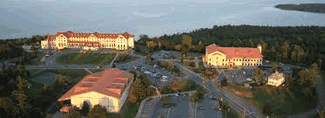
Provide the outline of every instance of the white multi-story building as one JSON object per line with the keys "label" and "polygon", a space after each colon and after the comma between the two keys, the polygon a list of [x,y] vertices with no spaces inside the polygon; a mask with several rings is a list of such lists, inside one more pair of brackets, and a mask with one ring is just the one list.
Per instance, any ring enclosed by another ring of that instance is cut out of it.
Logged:
{"label": "white multi-story building", "polygon": [[276,72],[269,76],[268,79],[267,85],[276,86],[277,87],[283,83],[285,81],[284,76],[283,74],[278,72],[277,70]]}
{"label": "white multi-story building", "polygon": [[130,48],[134,48],[134,35],[131,34],[126,32],[124,33],[96,33],[98,32],[92,33],[77,33],[69,31],[65,31],[67,32],[57,32],[56,35],[48,35],[47,39],[41,42],[42,48],[43,49],[55,49],[59,50],[65,48],[82,48],[86,50],[96,50],[99,48],[109,48],[119,50],[126,50]]}

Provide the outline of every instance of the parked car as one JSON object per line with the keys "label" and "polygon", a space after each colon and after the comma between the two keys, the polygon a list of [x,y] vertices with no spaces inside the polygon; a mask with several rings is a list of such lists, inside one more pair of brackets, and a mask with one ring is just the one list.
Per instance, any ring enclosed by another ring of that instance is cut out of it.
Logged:
{"label": "parked car", "polygon": [[147,71],[143,72],[146,74],[153,74],[151,72]]}
{"label": "parked car", "polygon": [[175,94],[176,97],[180,96],[178,95],[180,94]]}

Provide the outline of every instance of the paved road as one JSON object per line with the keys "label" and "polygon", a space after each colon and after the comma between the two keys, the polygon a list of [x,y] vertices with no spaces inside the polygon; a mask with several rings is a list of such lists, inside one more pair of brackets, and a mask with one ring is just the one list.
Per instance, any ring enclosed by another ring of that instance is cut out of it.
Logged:
{"label": "paved road", "polygon": [[[247,108],[248,112],[255,112],[245,117],[250,117],[254,118],[258,117],[259,118],[263,118],[265,117],[261,111],[256,108],[255,108],[252,106],[251,106],[250,102],[245,100],[245,99],[239,97],[228,91],[221,88],[216,89],[214,86],[214,83],[216,82],[208,81],[204,83],[204,86],[208,88],[210,92],[209,91],[209,95],[220,97],[221,97],[234,109],[238,112],[242,114],[243,114],[245,110],[245,113]],[[174,64],[178,67],[186,71],[188,71],[189,77],[189,79],[191,79],[195,81],[200,84],[202,84],[202,77],[198,74],[184,67],[179,64]],[[168,59],[167,61],[169,61]]]}

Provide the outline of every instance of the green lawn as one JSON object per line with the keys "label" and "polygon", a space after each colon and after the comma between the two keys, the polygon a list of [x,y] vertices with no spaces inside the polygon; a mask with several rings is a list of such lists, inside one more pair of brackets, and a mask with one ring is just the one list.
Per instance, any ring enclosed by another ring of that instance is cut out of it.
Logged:
{"label": "green lawn", "polygon": [[57,63],[66,64],[99,64],[103,65],[104,64],[108,64],[112,61],[116,54],[110,54],[92,53],[70,53],[68,54],[61,55],[58,59],[57,57],[56,61]]}
{"label": "green lawn", "polygon": [[[117,62],[120,64],[122,64],[127,63],[132,61],[137,60],[140,58],[136,56],[126,55],[123,60],[121,58],[120,60],[118,56],[117,60],[114,61]],[[119,56],[120,56],[120,55],[119,54]]]}
{"label": "green lawn", "polygon": [[47,72],[55,73],[56,74],[61,74],[63,76],[70,76],[72,81],[72,84],[75,84],[76,83],[85,76],[89,74],[86,70],[82,69],[61,69],[63,70],[59,69],[50,69],[52,70],[47,70]]}
{"label": "green lawn", "polygon": [[[293,92],[292,90],[291,92],[293,96],[290,95],[290,92],[289,92],[285,90],[274,90],[273,92],[269,93],[262,90],[257,90],[253,93],[254,95],[253,99],[251,101],[256,104],[258,108],[262,109],[264,104],[267,103],[271,103],[272,107],[272,110],[275,115],[290,115],[299,113],[311,110],[312,109],[314,109],[317,104],[317,96],[316,96],[310,101],[307,100],[302,93],[301,90],[302,87],[298,87],[298,86],[293,88]],[[278,93],[280,92],[285,92],[285,93],[287,96],[284,100],[282,103],[278,97]]]}
{"label": "green lawn", "polygon": [[231,111],[224,111],[222,112],[224,117],[225,118],[241,118],[239,114],[235,111],[233,110],[229,110]]}
{"label": "green lawn", "polygon": [[[294,85],[291,91],[290,89],[289,91],[284,89],[287,86],[283,87],[283,89],[279,88],[277,89],[273,87],[270,86],[269,85],[267,89],[271,92],[265,92],[267,91],[257,88],[256,90],[252,90],[244,87],[241,87],[234,85],[231,84],[226,87],[230,90],[245,92],[252,92],[253,94],[253,98],[244,98],[249,101],[255,106],[260,109],[263,109],[264,104],[269,103],[271,104],[274,115],[279,115],[277,116],[284,115],[290,115],[299,113],[307,111],[314,109],[317,104],[317,96],[316,96],[310,101],[307,100],[302,93],[302,89],[303,88],[298,85]],[[279,94],[283,92],[286,96],[285,98],[282,102],[279,98]]]}
{"label": "green lawn", "polygon": [[104,69],[87,69],[93,73],[95,73],[100,72],[106,70]]}
{"label": "green lawn", "polygon": [[41,70],[43,69],[27,69],[30,73],[30,75],[34,75],[35,74]]}
{"label": "green lawn", "polygon": [[38,51],[37,50],[36,57],[32,59],[31,59],[29,63],[26,65],[37,65],[42,64],[41,60],[42,58],[45,54],[45,53]]}
{"label": "green lawn", "polygon": [[134,118],[136,115],[138,111],[139,105],[140,107],[139,103],[138,103],[134,105],[131,104],[127,102],[126,101],[125,106],[123,106],[120,112],[121,113],[111,113],[108,115],[112,118]]}
{"label": "green lawn", "polygon": [[42,88],[43,84],[32,81],[28,81],[31,85],[32,83],[32,86],[30,90],[29,89],[28,97],[31,98],[41,97],[42,95]]}

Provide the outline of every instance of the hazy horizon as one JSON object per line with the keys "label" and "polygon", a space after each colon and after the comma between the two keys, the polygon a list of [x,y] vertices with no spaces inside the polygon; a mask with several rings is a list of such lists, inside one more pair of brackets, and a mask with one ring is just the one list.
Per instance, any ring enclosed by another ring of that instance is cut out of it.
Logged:
{"label": "hazy horizon", "polygon": [[321,14],[293,11],[286,11],[274,8],[275,5],[280,4],[320,3],[323,1],[319,0],[252,0],[248,1],[236,0],[221,0],[217,1],[207,0],[196,1],[192,0],[175,0],[153,1],[147,0],[133,1],[129,0],[109,2],[102,0],[93,0],[90,2],[83,0],[71,0],[67,2],[63,0],[33,0],[12,0],[8,1],[0,1],[0,39],[27,37],[34,35],[43,35],[45,30],[49,29],[50,34],[54,34],[59,30],[63,31],[68,30],[80,32],[100,32],[113,33],[129,31],[135,35],[137,40],[140,34],[146,34],[150,37],[181,32],[187,32],[201,28],[211,28],[215,25],[243,25],[241,24],[254,25],[285,26],[308,26],[312,25],[319,26],[325,26],[325,15]]}

